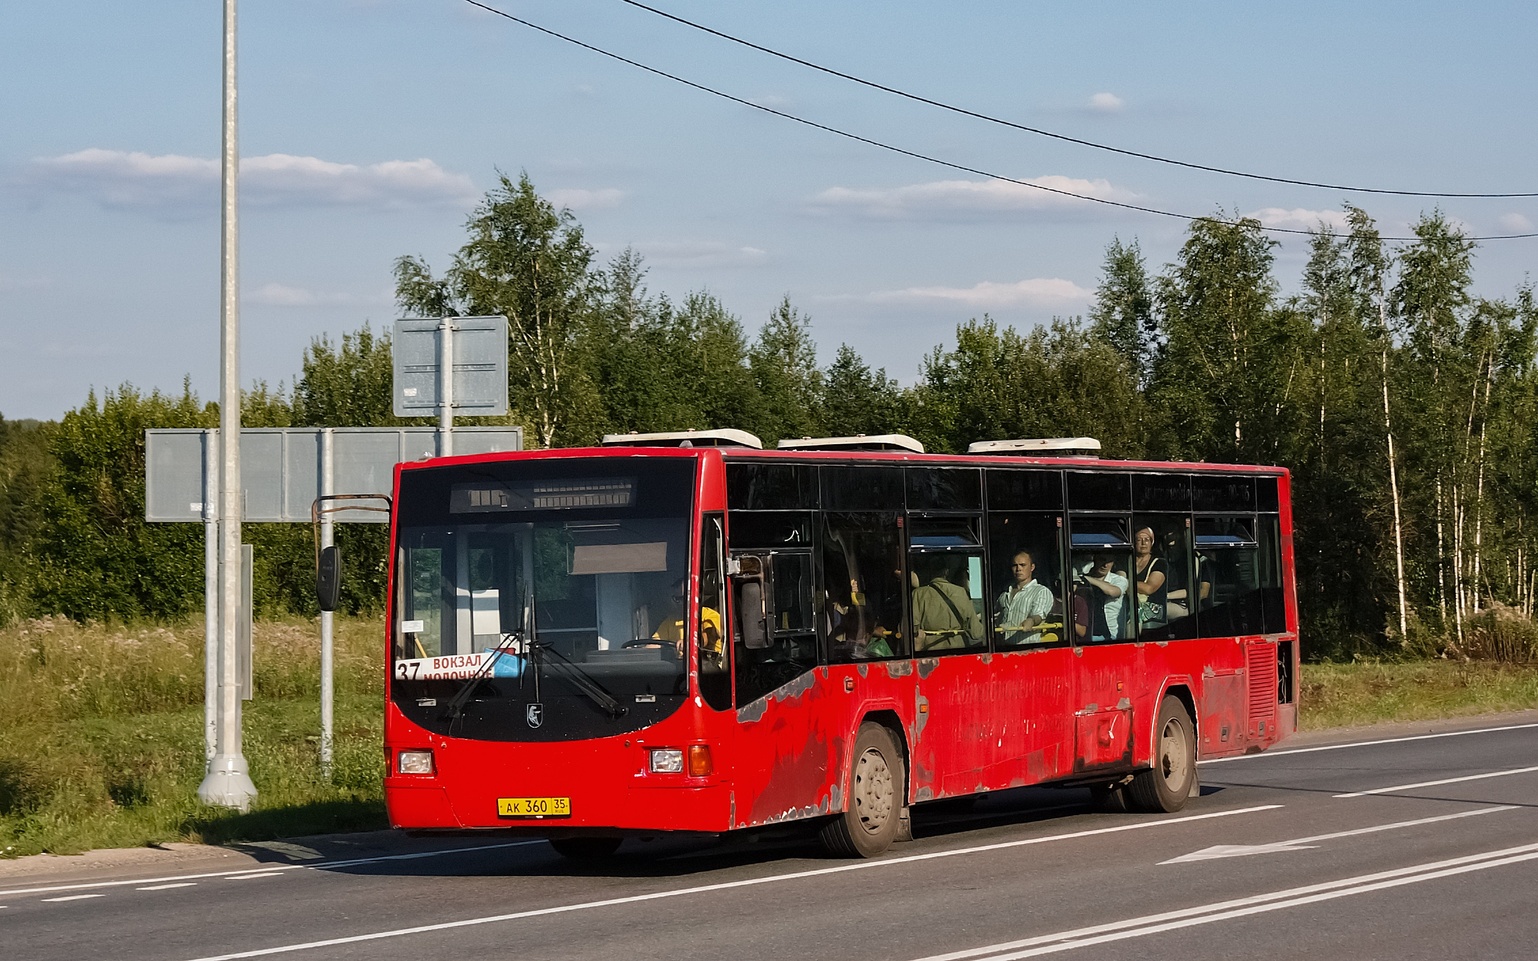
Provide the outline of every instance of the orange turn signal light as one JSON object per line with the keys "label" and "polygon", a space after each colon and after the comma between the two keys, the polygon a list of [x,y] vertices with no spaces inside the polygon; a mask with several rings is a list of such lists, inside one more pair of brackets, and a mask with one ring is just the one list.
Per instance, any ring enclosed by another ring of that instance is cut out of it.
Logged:
{"label": "orange turn signal light", "polygon": [[710,775],[713,771],[713,762],[709,745],[698,744],[688,747],[688,775],[692,777],[704,777]]}

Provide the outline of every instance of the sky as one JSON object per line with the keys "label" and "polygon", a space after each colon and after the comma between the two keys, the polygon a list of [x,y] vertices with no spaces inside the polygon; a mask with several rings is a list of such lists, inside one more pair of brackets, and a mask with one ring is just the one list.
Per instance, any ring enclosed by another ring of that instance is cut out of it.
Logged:
{"label": "sky", "polygon": [[[1176,258],[1189,222],[1062,196],[872,146],[756,109],[760,106],[989,175],[1188,216],[1237,212],[1286,229],[1341,222],[1342,203],[1361,205],[1393,237],[1436,208],[1475,237],[1538,231],[1538,200],[1405,197],[1290,185],[1196,171],[1049,138],[928,106],[784,61],[616,0],[485,0],[487,6],[743,101],[733,102],[584,49],[458,0],[244,0],[239,11],[240,382],[290,386],[313,340],[394,323],[391,263],[409,253],[442,273],[465,238],[464,221],[500,174],[528,174],[540,195],[571,210],[603,264],[630,247],[642,256],[652,295],[710,291],[754,333],[784,296],[807,317],[826,363],[843,342],[903,383],[915,381],[925,353],[953,342],[956,325],[984,314],[1021,329],[1089,310],[1109,243],[1137,241],[1153,273]],[[1538,4],[1519,2],[1075,2],[782,0],[774,4],[652,0],[657,9],[831,69],[1019,125],[1188,163],[1345,187],[1457,193],[1535,193]],[[219,396],[222,7],[216,0],[82,1],[0,6],[0,416],[54,419],[110,388],[179,392],[185,379],[205,401]],[[1510,299],[1538,264],[1538,239],[1481,242],[1475,258],[1475,293]],[[1297,291],[1308,238],[1277,233],[1276,276],[1284,296]]]}

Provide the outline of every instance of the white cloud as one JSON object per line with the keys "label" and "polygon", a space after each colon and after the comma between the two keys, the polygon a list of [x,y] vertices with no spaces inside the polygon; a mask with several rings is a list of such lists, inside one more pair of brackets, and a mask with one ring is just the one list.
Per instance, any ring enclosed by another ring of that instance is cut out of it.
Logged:
{"label": "white cloud", "polygon": [[949,287],[941,286],[913,287],[870,294],[865,299],[882,303],[950,303],[963,305],[970,309],[998,309],[1023,307],[1054,310],[1089,304],[1095,293],[1063,278],[1035,278],[1006,283],[987,281],[968,287]]}
{"label": "white cloud", "polygon": [[569,208],[575,210],[584,210],[605,209],[619,206],[625,197],[624,192],[616,188],[586,189],[575,188],[551,190],[545,198],[556,208]]}
{"label": "white cloud", "polygon": [[873,219],[939,219],[968,221],[986,219],[1013,218],[1047,210],[1084,209],[1090,204],[1065,193],[1097,198],[1122,200],[1132,196],[1103,180],[1085,180],[1052,175],[1032,179],[1024,183],[996,180],[953,180],[922,183],[884,189],[828,188],[814,198],[813,206],[832,211],[842,211]]}
{"label": "white cloud", "polygon": [[362,295],[350,293],[318,291],[275,283],[269,283],[253,290],[243,292],[242,301],[248,304],[272,307],[344,307],[349,308],[387,305],[394,302],[386,291],[372,295]]}
{"label": "white cloud", "polygon": [[1125,104],[1121,98],[1110,92],[1102,92],[1092,95],[1087,105],[1091,111],[1106,113],[1114,113],[1122,110]]}
{"label": "white cloud", "polygon": [[1499,220],[1501,227],[1507,231],[1516,233],[1533,231],[1533,223],[1529,218],[1519,213],[1509,213],[1502,216]]}
{"label": "white cloud", "polygon": [[1245,215],[1260,221],[1263,226],[1292,229],[1311,230],[1318,230],[1322,223],[1338,233],[1349,233],[1350,227],[1345,213],[1339,209],[1311,210],[1303,208],[1288,209],[1271,207],[1255,211]]}
{"label": "white cloud", "polygon": [[726,243],[709,241],[638,243],[635,248],[642,256],[646,264],[677,268],[701,269],[706,268],[754,267],[767,263],[768,251],[752,246],[734,246]]}
{"label": "white cloud", "polygon": [[[449,204],[466,207],[479,197],[468,176],[450,173],[430,159],[386,161],[368,165],[344,164],[306,156],[271,154],[243,159],[241,166],[241,201],[264,206],[347,206],[388,208],[424,204]],[[64,155],[36,160],[29,166],[26,179],[38,186],[87,197],[109,207],[177,208],[217,203],[220,168],[218,159],[91,148]]]}

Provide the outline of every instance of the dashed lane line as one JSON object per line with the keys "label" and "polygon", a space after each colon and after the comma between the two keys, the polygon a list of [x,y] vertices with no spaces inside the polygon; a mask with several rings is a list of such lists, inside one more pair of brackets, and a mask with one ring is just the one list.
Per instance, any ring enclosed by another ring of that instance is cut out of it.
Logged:
{"label": "dashed lane line", "polygon": [[1538,765],[1522,768],[1499,771],[1486,772],[1478,774],[1413,783],[1333,795],[1334,798],[1352,798],[1393,793],[1429,787],[1538,772]]}
{"label": "dashed lane line", "polygon": [[544,844],[544,840],[527,840],[489,845],[485,845],[315,863],[271,865],[240,871],[230,870],[182,875],[96,882],[86,882],[39,887],[0,890],[0,897],[83,890],[232,877],[244,874],[306,870],[326,870],[393,861],[420,859],[464,853],[490,851],[508,848]]}
{"label": "dashed lane line", "polygon": [[1538,843],[1519,846],[1272,892],[1259,895],[1213,903],[942,954],[927,956],[916,961],[1013,961],[1156,934],[1206,924],[1475,872],[1538,859]]}
{"label": "dashed lane line", "polygon": [[1198,763],[1204,766],[1239,761],[1285,757],[1291,755],[1331,751],[1445,738],[1494,733],[1538,728],[1538,722],[1504,726],[1362,741],[1300,748],[1273,750],[1257,753],[1202,760]]}
{"label": "dashed lane line", "polygon": [[572,904],[374,932],[358,935],[256,949],[200,958],[195,961],[225,961],[285,954],[519,920],[731,890],[787,881],[864,871],[1079,838],[1142,830],[1275,810],[1283,805],[1271,804],[1178,817],[1139,821],[1114,826],[878,860],[864,861],[821,868]]}

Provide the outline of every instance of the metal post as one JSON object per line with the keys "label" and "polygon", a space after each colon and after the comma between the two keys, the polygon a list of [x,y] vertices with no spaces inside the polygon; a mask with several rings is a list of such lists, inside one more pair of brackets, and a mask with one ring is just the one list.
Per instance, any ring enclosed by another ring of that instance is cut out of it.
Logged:
{"label": "metal post", "polygon": [[438,392],[439,400],[438,456],[450,456],[453,452],[452,430],[453,426],[453,332],[455,328],[450,318],[444,318],[438,327],[439,333]]}
{"label": "metal post", "polygon": [[[321,731],[320,748],[320,762],[322,777],[329,779],[332,771],[333,757],[333,683],[333,647],[334,615],[329,611],[321,611],[320,616],[321,639],[320,692]],[[331,428],[322,428],[320,432],[319,463],[319,495],[323,497],[333,494],[333,432]],[[324,548],[332,545],[334,533],[332,515],[324,512],[320,518],[319,532],[320,546]]]}
{"label": "metal post", "polygon": [[224,0],[223,87],[221,361],[220,439],[221,459],[219,511],[220,642],[216,751],[197,794],[206,803],[247,810],[256,794],[242,750],[240,703],[236,677],[237,628],[240,600],[242,489],[239,455],[240,441],[240,390],[238,370],[238,255],[237,202],[238,154],[236,112],[236,0]]}
{"label": "metal post", "polygon": [[219,605],[218,584],[218,479],[217,432],[206,429],[202,434],[203,474],[203,497],[202,510],[205,538],[205,708],[204,728],[205,736],[205,766],[211,763],[216,753],[218,669],[218,611]]}

